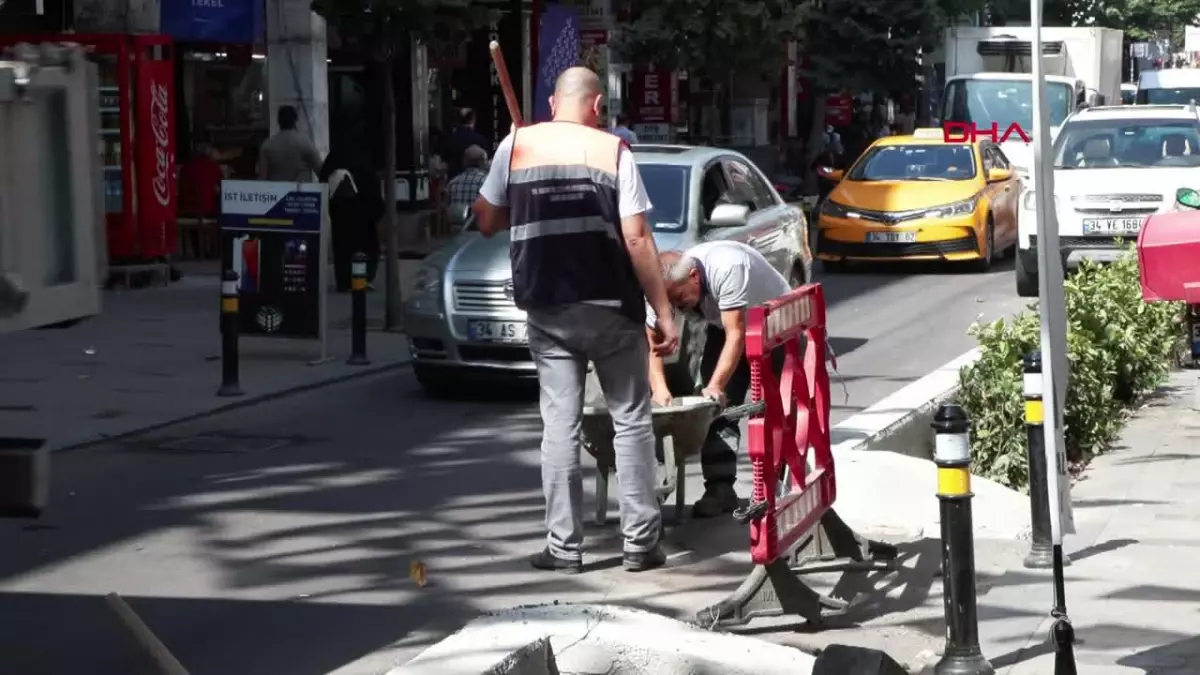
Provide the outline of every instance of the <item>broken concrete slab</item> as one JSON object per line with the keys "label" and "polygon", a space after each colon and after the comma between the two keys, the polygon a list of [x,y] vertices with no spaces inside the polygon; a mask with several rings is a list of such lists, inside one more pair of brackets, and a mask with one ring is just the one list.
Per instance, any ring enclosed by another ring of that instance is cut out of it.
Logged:
{"label": "broken concrete slab", "polygon": [[[406,664],[390,671],[387,675],[501,675],[505,673],[535,675],[558,672],[567,675],[694,675],[702,673],[720,673],[724,675],[807,675],[813,672],[815,657],[793,648],[771,644],[757,639],[712,631],[643,611],[607,605],[554,605],[512,608],[480,617]],[[512,668],[524,667],[530,670],[496,670],[508,660],[546,638],[553,647],[553,665],[544,665],[548,660],[535,654],[531,661],[512,660]]]}

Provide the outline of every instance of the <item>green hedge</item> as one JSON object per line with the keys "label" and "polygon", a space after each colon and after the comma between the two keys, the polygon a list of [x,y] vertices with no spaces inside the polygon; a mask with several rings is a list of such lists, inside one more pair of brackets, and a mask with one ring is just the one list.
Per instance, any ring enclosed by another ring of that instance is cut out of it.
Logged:
{"label": "green hedge", "polygon": [[[1180,303],[1144,303],[1141,297],[1137,256],[1129,247],[1119,261],[1104,266],[1086,262],[1065,281],[1070,376],[1064,423],[1067,455],[1071,462],[1081,462],[1103,451],[1123,425],[1125,408],[1161,384],[1178,359],[1183,341]],[[978,339],[982,354],[977,362],[961,369],[959,400],[972,419],[972,458],[977,473],[1014,488],[1026,489],[1028,481],[1022,386],[1022,361],[1025,354],[1039,347],[1040,327],[1035,304],[1012,319],[972,327],[970,333]]]}

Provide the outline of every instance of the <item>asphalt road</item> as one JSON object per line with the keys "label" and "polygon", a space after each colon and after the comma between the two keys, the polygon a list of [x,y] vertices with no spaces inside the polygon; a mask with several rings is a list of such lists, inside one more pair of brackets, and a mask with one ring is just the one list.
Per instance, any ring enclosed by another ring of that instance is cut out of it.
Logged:
{"label": "asphalt road", "polygon": [[[157,432],[152,437],[56,455],[52,511],[38,523],[0,522],[0,672],[27,675],[138,675],[155,673],[101,600],[109,592],[121,593],[194,675],[361,675],[382,673],[484,609],[546,601],[617,600],[676,614],[734,583],[745,565],[671,568],[632,579],[613,568],[620,548],[611,528],[589,530],[589,561],[601,571],[576,577],[535,575],[521,557],[541,547],[541,495],[537,468],[539,424],[534,403],[517,391],[494,400],[450,403],[423,399],[408,370],[324,389]],[[965,329],[976,319],[1001,317],[1024,306],[1014,293],[1010,265],[983,276],[920,267],[841,275],[828,279],[829,323],[845,393],[835,379],[833,400],[840,420],[973,347]],[[414,561],[423,563],[429,584],[421,587],[409,574]],[[712,537],[713,524],[687,535]],[[725,539],[744,547],[743,534]]]}

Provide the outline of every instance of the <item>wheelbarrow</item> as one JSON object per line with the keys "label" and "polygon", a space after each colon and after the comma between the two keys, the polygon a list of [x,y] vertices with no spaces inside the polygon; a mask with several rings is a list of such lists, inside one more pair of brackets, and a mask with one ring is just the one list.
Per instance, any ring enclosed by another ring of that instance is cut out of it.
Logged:
{"label": "wheelbarrow", "polygon": [[[659,467],[659,479],[656,494],[661,506],[673,492],[675,496],[675,522],[680,519],[686,504],[684,487],[686,460],[700,452],[713,421],[720,417],[729,420],[737,420],[760,412],[766,407],[762,401],[723,409],[717,402],[703,396],[687,396],[676,399],[668,406],[654,406],[653,411],[653,423]],[[616,469],[613,444],[614,432],[612,421],[606,406],[602,405],[585,406],[582,424],[583,444],[597,463],[595,522],[599,525],[606,524],[609,499],[609,476]]]}

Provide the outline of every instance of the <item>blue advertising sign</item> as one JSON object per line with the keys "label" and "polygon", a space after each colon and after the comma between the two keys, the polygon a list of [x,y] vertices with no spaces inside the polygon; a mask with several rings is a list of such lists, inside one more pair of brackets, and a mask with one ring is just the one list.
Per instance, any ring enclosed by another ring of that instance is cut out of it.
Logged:
{"label": "blue advertising sign", "polygon": [[211,42],[230,44],[252,44],[261,39],[263,34],[263,0],[160,0],[160,32],[180,41]]}
{"label": "blue advertising sign", "polygon": [[549,99],[553,92],[556,80],[563,71],[578,64],[580,51],[578,10],[547,2],[541,14],[538,52],[540,61],[537,65],[533,122],[548,121],[551,117]]}
{"label": "blue advertising sign", "polygon": [[223,269],[236,272],[238,277],[240,331],[245,335],[307,339],[323,339],[325,244],[327,230],[324,222],[325,184],[226,180],[221,183],[221,209],[219,220],[223,248],[222,253]]}

